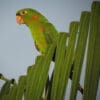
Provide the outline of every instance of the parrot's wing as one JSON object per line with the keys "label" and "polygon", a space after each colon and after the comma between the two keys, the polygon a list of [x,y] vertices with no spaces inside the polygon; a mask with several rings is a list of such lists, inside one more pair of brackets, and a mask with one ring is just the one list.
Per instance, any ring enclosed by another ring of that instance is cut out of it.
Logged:
{"label": "parrot's wing", "polygon": [[44,32],[43,32],[45,36],[47,43],[50,44],[55,41],[57,40],[58,36],[58,32],[54,26],[50,23],[42,23],[42,24],[44,28]]}

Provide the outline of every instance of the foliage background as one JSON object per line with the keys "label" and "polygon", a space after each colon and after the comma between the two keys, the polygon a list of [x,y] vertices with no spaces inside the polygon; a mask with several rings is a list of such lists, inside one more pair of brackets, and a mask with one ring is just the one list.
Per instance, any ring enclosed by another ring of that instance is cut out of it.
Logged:
{"label": "foliage background", "polygon": [[[0,18],[0,73],[5,74],[3,75],[9,78],[14,78],[18,79],[19,75],[25,74],[26,72],[27,66],[33,64],[35,60],[35,58],[39,53],[35,50],[34,46],[33,41],[31,38],[31,36],[29,33],[29,31],[26,26],[21,26],[17,25],[15,18],[16,11],[21,8],[25,8],[28,7],[36,9],[43,13],[56,27],[59,31],[68,31],[69,25],[70,22],[74,20],[79,20],[81,12],[85,10],[87,11],[91,9],[91,3],[95,0],[20,0],[8,0],[10,1],[5,0],[1,0],[0,3],[0,13],[1,11]],[[100,83],[97,97],[97,100],[99,100],[100,96]],[[81,100],[81,95],[79,92],[77,99],[78,97],[78,100]],[[66,98],[67,100],[68,98],[68,94],[71,92],[67,91]],[[0,79],[0,87],[2,86],[2,82]],[[82,79],[81,82],[82,84]],[[70,88],[70,83],[69,86]]]}

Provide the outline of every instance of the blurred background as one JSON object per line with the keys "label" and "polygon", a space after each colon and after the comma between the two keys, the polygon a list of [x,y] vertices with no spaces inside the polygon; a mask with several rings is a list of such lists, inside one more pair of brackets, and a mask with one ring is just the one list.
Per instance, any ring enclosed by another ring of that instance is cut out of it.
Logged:
{"label": "blurred background", "polygon": [[[81,12],[85,10],[88,11],[92,10],[91,9],[91,5],[94,0],[0,0],[0,73],[1,73],[8,78],[14,78],[17,80],[20,75],[26,74],[27,68],[28,66],[33,64],[35,61],[36,56],[39,54],[36,50],[34,46],[34,43],[31,37],[31,35],[29,29],[24,25],[18,25],[16,22],[16,17],[15,19],[16,13],[17,11],[22,8],[32,8],[37,10],[47,17],[48,20],[53,24],[54,24],[58,31],[66,31],[66,33],[69,29],[69,25],[71,21],[79,21],[80,19]],[[98,93],[97,98],[97,100],[100,100],[100,83],[99,85]],[[77,100],[81,100],[82,98],[80,92],[77,97]],[[69,91],[66,92],[65,100],[68,100]],[[2,85],[2,82],[0,79],[0,89]]]}

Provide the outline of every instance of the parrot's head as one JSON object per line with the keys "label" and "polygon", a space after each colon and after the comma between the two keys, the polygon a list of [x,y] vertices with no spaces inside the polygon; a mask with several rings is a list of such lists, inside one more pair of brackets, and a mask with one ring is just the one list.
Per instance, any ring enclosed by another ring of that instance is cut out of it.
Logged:
{"label": "parrot's head", "polygon": [[29,8],[27,8],[19,10],[16,14],[16,20],[18,24],[24,24],[29,25],[27,24],[33,21],[37,21],[35,20],[46,22],[48,21],[44,16],[37,11],[33,9]]}

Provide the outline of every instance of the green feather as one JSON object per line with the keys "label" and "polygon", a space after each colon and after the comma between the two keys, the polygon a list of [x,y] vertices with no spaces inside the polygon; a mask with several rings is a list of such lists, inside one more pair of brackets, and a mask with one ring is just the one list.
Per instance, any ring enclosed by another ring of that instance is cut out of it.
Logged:
{"label": "green feather", "polygon": [[[24,24],[26,24],[28,26],[31,32],[32,37],[38,47],[39,51],[43,54],[44,54],[46,50],[49,46],[51,44],[54,42],[56,42],[58,35],[58,33],[54,26],[47,20],[47,18],[42,15],[42,14],[35,10],[34,9],[26,8],[27,9],[22,9],[17,12],[16,15],[17,16],[21,16],[22,20],[23,18]],[[43,30],[41,29],[42,27],[43,29]]]}

